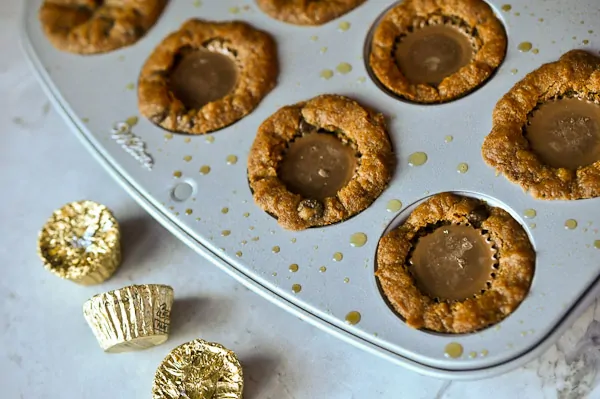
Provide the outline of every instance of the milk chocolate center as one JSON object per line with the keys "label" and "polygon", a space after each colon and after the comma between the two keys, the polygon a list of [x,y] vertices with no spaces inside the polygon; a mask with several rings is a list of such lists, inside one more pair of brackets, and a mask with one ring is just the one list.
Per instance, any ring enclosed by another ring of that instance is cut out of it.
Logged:
{"label": "milk chocolate center", "polygon": [[169,80],[170,87],[176,98],[183,102],[185,106],[191,109],[198,109],[211,102],[222,98],[233,90],[237,82],[237,68],[233,60],[226,55],[204,49],[198,49],[183,55],[181,59],[174,67]]}
{"label": "milk chocolate center", "polygon": [[417,287],[425,294],[433,298],[452,301],[457,300],[463,300],[481,292],[491,278],[495,261],[493,247],[486,240],[479,231],[470,226],[456,225],[449,225],[438,228],[431,233],[419,239],[414,249],[411,261],[410,270],[416,282]]}
{"label": "milk chocolate center", "polygon": [[560,167],[575,170],[579,167],[586,166],[600,160],[600,105],[587,101],[574,98],[565,98],[543,104],[533,114],[526,129],[526,136],[533,150],[543,162],[552,167]]}
{"label": "milk chocolate center", "polygon": [[453,74],[471,61],[474,51],[468,36],[456,28],[445,25],[437,25],[433,26],[426,26],[409,34],[401,40],[396,49],[395,55],[397,63],[401,71],[410,82],[416,84],[422,83],[436,85],[442,82],[444,78]]}
{"label": "milk chocolate center", "polygon": [[279,172],[279,176],[289,190],[306,198],[322,200],[326,198],[335,196],[339,190],[347,184],[354,174],[357,165],[357,161],[354,150],[350,146],[343,143],[333,134],[312,132],[304,135],[291,143],[283,159]]}

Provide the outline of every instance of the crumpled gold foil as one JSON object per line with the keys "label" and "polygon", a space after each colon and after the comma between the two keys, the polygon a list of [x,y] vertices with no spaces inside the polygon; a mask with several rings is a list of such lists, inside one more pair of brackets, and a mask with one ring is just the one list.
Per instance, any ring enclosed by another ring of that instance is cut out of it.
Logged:
{"label": "crumpled gold foil", "polygon": [[92,201],[80,201],[67,204],[53,213],[40,232],[38,239],[38,253],[46,269],[62,278],[84,285],[92,285],[101,283],[110,277],[121,264],[120,231],[118,223],[108,208]]}
{"label": "crumpled gold foil", "polygon": [[83,307],[84,316],[97,339],[98,343],[106,352],[115,353],[146,349],[164,343],[168,338],[170,326],[170,318],[174,296],[173,289],[165,285],[149,284],[151,285],[134,285],[94,296],[85,303]]}
{"label": "crumpled gold foil", "polygon": [[156,371],[153,387],[153,399],[238,399],[242,397],[243,387],[243,371],[235,353],[216,343],[211,343],[198,339],[184,344],[174,349],[163,361]]}

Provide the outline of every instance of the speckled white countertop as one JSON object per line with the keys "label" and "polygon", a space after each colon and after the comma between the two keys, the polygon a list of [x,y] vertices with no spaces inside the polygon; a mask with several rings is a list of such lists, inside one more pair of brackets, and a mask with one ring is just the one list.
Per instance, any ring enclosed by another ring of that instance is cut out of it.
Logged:
{"label": "speckled white countertop", "polygon": [[[586,311],[571,330],[540,359],[521,369],[493,379],[473,382],[448,382],[418,375],[363,352],[301,321],[244,288],[179,242],[141,210],[94,161],[51,108],[19,49],[17,27],[20,5],[18,0],[1,0],[0,6],[0,124],[2,131],[0,150],[0,221],[0,263],[2,270],[0,281],[0,384],[3,398],[128,398],[149,398],[154,371],[168,351],[181,343],[199,337],[221,343],[237,352],[243,364],[246,380],[245,399],[450,398],[600,398],[600,388],[595,390],[600,352],[600,312],[597,304]],[[114,211],[123,228],[124,264],[116,276],[101,286],[85,288],[56,278],[44,270],[35,252],[37,232],[51,212],[65,203],[84,198],[104,203]],[[174,287],[176,295],[170,340],[166,344],[143,352],[109,355],[101,351],[82,316],[81,306],[86,299],[98,292],[117,288],[131,283],[164,283]]]}

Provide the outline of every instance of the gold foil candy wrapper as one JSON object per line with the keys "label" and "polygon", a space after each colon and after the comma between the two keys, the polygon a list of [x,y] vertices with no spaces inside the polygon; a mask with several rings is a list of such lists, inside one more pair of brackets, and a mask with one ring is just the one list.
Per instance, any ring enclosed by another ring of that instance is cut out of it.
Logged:
{"label": "gold foil candy wrapper", "polygon": [[80,201],[70,203],[55,211],[39,233],[38,244],[38,253],[43,262],[45,268],[54,274],[82,285],[93,285],[101,283],[111,277],[121,264],[120,231],[118,223],[108,208],[92,201]]}
{"label": "gold foil candy wrapper", "polygon": [[235,353],[216,343],[211,343],[198,339],[184,344],[171,351],[158,368],[156,372],[153,387],[153,399],[237,399],[242,397],[243,387],[243,375],[242,368]]}
{"label": "gold foil candy wrapper", "polygon": [[170,326],[170,318],[174,296],[173,290],[170,286],[150,284],[152,285],[134,285],[94,296],[85,303],[83,307],[84,317],[93,331],[99,344],[106,352],[115,353],[146,349],[164,343],[168,338]]}

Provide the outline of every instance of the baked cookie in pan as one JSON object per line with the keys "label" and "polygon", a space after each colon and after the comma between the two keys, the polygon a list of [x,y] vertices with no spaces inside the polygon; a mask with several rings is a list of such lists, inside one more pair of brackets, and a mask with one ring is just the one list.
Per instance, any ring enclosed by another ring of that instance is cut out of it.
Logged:
{"label": "baked cookie in pan", "polygon": [[505,30],[489,5],[482,0],[405,0],[386,12],[374,29],[368,61],[371,71],[381,84],[396,95],[409,101],[427,104],[448,102],[467,95],[485,83],[499,66],[505,57],[507,42]]}
{"label": "baked cookie in pan", "polygon": [[141,0],[119,1],[79,0],[45,0],[39,11],[39,19],[45,34],[53,45],[60,50],[80,54],[94,54],[107,52],[130,45],[138,41],[155,23],[161,14],[168,0]]}
{"label": "baked cookie in pan", "polygon": [[476,331],[501,321],[516,309],[528,293],[534,272],[535,254],[527,234],[518,222],[502,209],[490,206],[481,200],[448,193],[443,193],[431,197],[416,207],[404,223],[381,238],[377,252],[376,275],[385,298],[411,327],[445,333],[466,333]]}
{"label": "baked cookie in pan", "polygon": [[341,16],[357,7],[366,1],[366,0],[299,0],[256,0],[257,5],[267,14],[274,18],[291,24],[300,25],[321,25]]}
{"label": "baked cookie in pan", "polygon": [[600,58],[580,50],[573,50],[563,55],[558,61],[546,64],[529,74],[519,82],[497,103],[493,115],[493,126],[482,147],[482,154],[485,162],[507,177],[511,181],[518,184],[536,198],[554,200],[571,200],[600,197]]}
{"label": "baked cookie in pan", "polygon": [[148,58],[141,71],[138,83],[138,105],[140,113],[156,124],[169,131],[192,134],[203,134],[224,128],[252,112],[277,83],[278,65],[276,45],[271,36],[243,22],[217,22],[192,19],[183,24],[179,30],[166,37]]}
{"label": "baked cookie in pan", "polygon": [[383,116],[346,97],[327,94],[294,105],[283,107],[261,124],[251,149],[248,161],[248,178],[255,202],[265,211],[275,217],[285,229],[298,230],[340,222],[366,209],[386,188],[393,174],[395,159]]}

